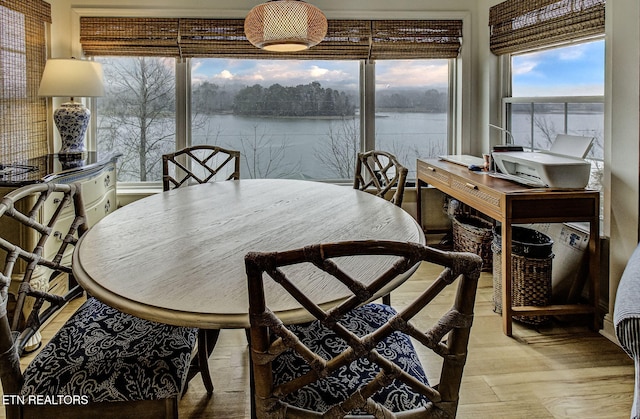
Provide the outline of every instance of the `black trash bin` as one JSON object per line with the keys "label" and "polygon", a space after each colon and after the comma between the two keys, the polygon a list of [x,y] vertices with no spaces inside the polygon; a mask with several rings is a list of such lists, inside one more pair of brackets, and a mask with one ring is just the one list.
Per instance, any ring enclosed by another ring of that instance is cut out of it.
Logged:
{"label": "black trash bin", "polygon": [[[512,306],[548,306],[552,293],[552,260],[554,256],[552,251],[553,241],[550,237],[536,230],[518,226],[512,226],[511,270],[512,286]],[[495,226],[492,245],[493,255],[493,291],[494,311],[502,314],[502,291],[501,226]],[[539,325],[548,321],[550,316],[514,316],[514,319],[527,324]]]}

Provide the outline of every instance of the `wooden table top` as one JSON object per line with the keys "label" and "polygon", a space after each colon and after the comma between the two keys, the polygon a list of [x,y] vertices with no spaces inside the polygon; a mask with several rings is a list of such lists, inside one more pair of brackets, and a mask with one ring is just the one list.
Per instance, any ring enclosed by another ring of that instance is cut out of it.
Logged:
{"label": "wooden table top", "polygon": [[[405,211],[378,197],[349,187],[317,182],[276,179],[216,182],[180,188],[154,195],[124,206],[97,223],[82,237],[74,253],[73,269],[78,282],[91,294],[112,306],[140,317],[169,324],[207,328],[243,328],[248,326],[248,301],[244,257],[247,252],[287,250],[317,243],[347,240],[380,239],[425,243],[424,234],[414,218]],[[307,280],[306,292],[322,305],[346,298],[346,290],[329,285],[318,276]],[[267,298],[272,298],[276,311],[289,313],[290,321],[298,321],[307,316],[297,311],[298,303],[278,292],[277,284],[267,283]],[[344,262],[354,271],[364,275],[382,270],[392,262],[386,258],[375,257]],[[407,278],[399,278],[396,286]]]}

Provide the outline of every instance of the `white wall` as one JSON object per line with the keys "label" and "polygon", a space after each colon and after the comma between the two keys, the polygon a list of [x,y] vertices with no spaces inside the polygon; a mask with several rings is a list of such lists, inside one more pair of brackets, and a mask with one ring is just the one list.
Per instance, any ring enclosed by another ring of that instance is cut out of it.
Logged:
{"label": "white wall", "polygon": [[[616,0],[607,2],[607,17],[605,134],[606,186],[605,194],[604,233],[611,238],[610,293],[613,298],[624,265],[638,241],[639,142],[639,97],[640,6],[637,0]],[[460,140],[460,151],[478,155],[489,150],[491,135],[487,123],[498,121],[500,112],[500,84],[498,60],[489,50],[488,25],[488,9],[502,0],[396,0],[392,2],[380,0],[311,0],[331,18],[424,18],[450,16],[464,19],[462,95],[460,99],[463,113]],[[182,0],[177,7],[175,0],[50,0],[52,7],[52,57],[66,57],[79,54],[79,43],[72,35],[77,33],[77,13],[88,14],[102,13],[106,9],[115,9],[126,15],[166,16],[242,18],[250,8],[260,2],[256,0]],[[611,319],[607,316],[604,327],[610,331]]]}
{"label": "white wall", "polygon": [[605,81],[605,165],[607,169],[605,175],[605,234],[610,237],[609,278],[610,302],[609,313],[605,318],[604,333],[610,336],[613,331],[612,319],[615,296],[620,277],[627,261],[638,242],[639,187],[640,109],[640,3],[636,0],[616,0],[607,2],[606,76]]}

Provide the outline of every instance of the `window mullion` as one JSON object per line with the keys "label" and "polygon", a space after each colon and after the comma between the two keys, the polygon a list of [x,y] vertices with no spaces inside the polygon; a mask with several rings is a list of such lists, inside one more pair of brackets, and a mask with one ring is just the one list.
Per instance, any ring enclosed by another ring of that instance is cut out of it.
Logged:
{"label": "window mullion", "polygon": [[361,88],[362,92],[361,97],[361,150],[372,150],[376,148],[375,131],[375,113],[376,109],[375,104],[375,61],[361,61]]}
{"label": "window mullion", "polygon": [[190,67],[190,59],[185,59],[181,60],[177,59],[175,68],[176,74],[176,112],[175,116],[176,120],[176,150],[186,147],[190,145],[191,131],[191,120],[190,116],[191,112],[190,88],[191,84]]}

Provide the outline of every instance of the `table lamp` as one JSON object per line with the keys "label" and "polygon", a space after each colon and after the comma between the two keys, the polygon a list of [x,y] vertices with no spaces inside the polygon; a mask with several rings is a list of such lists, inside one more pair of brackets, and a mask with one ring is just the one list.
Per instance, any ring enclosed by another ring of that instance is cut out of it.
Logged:
{"label": "table lamp", "polygon": [[47,60],[38,92],[39,97],[70,97],[70,101],[64,103],[54,111],[54,121],[61,137],[62,147],[58,153],[60,158],[72,159],[79,158],[85,151],[84,138],[90,119],[90,112],[83,103],[74,101],[74,97],[98,97],[104,95],[103,76],[101,64],[91,61],[73,59],[51,59]]}

